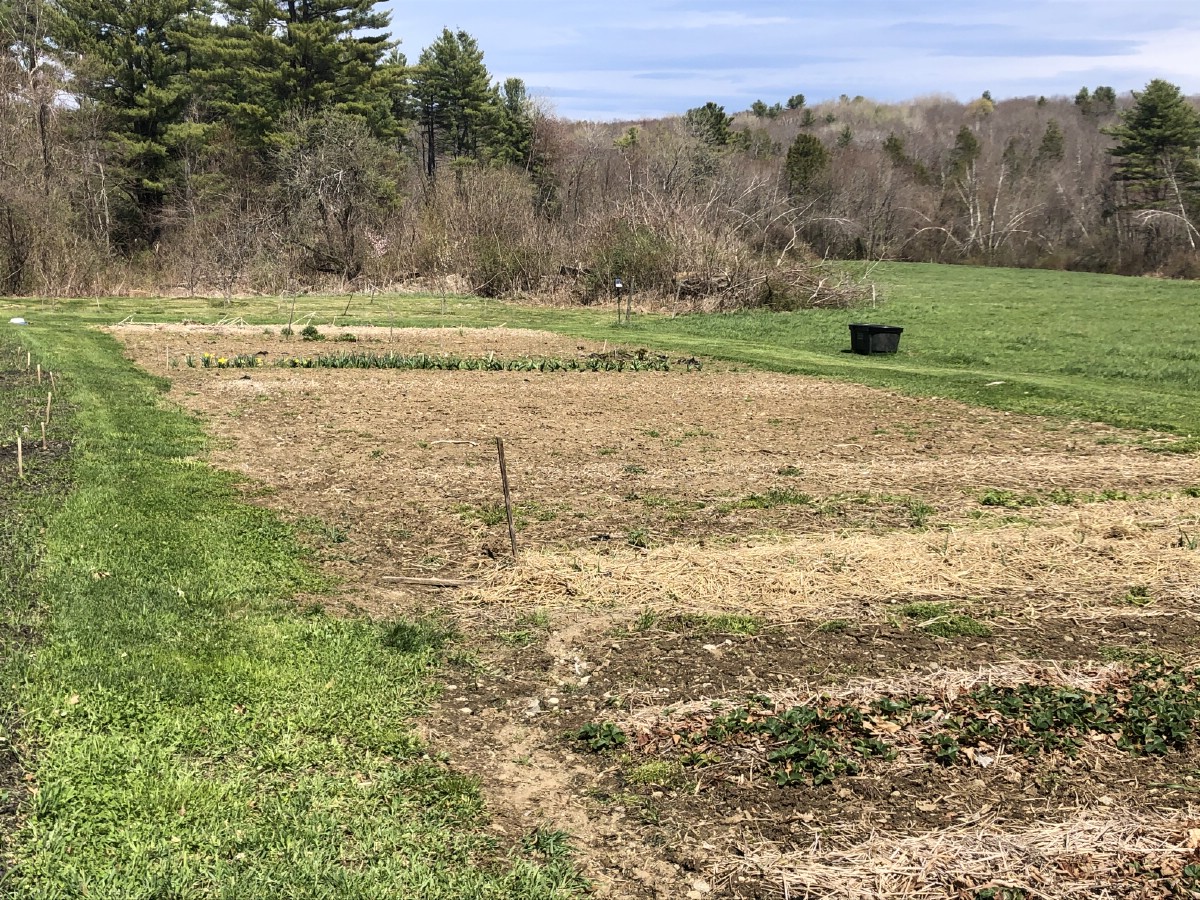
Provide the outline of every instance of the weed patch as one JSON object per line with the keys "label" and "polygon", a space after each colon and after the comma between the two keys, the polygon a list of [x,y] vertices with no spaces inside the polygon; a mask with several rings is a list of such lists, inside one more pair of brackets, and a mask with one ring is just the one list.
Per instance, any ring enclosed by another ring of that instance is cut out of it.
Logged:
{"label": "weed patch", "polygon": [[[1180,668],[1159,660],[1139,660],[1101,690],[1093,692],[1058,685],[1022,683],[1009,687],[984,685],[945,702],[925,696],[883,696],[853,703],[822,700],[777,710],[766,698],[677,721],[667,719],[637,743],[644,752],[686,767],[706,767],[734,758],[781,786],[801,784],[821,785],[860,772],[869,760],[892,760],[901,748],[923,752],[933,761],[948,766],[965,763],[989,766],[1001,746],[1028,756],[1057,753],[1073,757],[1092,744],[1136,756],[1167,754],[1193,745],[1200,727],[1200,670]],[[577,738],[595,752],[609,751],[628,742],[620,727],[610,722],[583,727]]]}
{"label": "weed patch", "polygon": [[903,617],[913,621],[916,627],[927,632],[941,637],[972,636],[985,637],[991,635],[991,630],[987,625],[968,615],[956,611],[950,604],[932,603],[914,603],[901,606],[898,611]]}

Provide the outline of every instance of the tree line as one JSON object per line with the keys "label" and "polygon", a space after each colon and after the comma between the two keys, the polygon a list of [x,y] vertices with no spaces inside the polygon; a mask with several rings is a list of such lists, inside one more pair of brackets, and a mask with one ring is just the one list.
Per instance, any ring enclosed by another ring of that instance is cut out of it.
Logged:
{"label": "tree line", "polygon": [[0,293],[74,294],[128,290],[194,293],[380,288],[433,281],[490,295],[561,294],[586,301],[607,295],[612,278],[694,308],[814,305],[852,300],[853,288],[814,266],[820,258],[906,259],[1200,276],[1196,247],[1200,194],[1200,114],[1175,86],[1159,80],[1130,97],[1102,85],[1069,98],[958,102],[944,97],[881,105],[857,96],[809,106],[801,93],[733,115],[711,102],[664,120],[618,123],[569,122],[530,98],[520,78],[495,83],[471,34],[447,29],[411,62],[401,52],[378,0],[0,0]]}

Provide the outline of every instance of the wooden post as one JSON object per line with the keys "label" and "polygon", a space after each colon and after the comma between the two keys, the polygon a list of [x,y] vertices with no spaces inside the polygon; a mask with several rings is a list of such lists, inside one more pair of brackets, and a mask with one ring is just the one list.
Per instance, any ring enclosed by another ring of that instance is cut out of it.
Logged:
{"label": "wooden post", "polygon": [[45,424],[49,424],[51,407],[52,392],[48,392],[47,397],[45,412],[43,420]]}
{"label": "wooden post", "polygon": [[514,559],[517,555],[517,547],[514,524],[511,500],[504,450],[503,440],[497,435],[496,440],[501,476],[506,516],[512,552]]}
{"label": "wooden post", "polygon": [[44,420],[41,424],[42,447],[43,451],[48,449],[46,437],[46,424]]}
{"label": "wooden post", "polygon": [[42,370],[39,362],[36,367],[37,377],[37,381],[39,385],[42,384]]}
{"label": "wooden post", "polygon": [[20,436],[19,430],[16,435],[18,469],[19,478],[24,481],[23,462],[23,451],[21,435]]}

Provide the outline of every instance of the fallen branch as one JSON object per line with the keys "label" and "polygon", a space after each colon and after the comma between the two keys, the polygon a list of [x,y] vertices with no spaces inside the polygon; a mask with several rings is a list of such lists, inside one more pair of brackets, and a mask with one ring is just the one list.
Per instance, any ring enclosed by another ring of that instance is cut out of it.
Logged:
{"label": "fallen branch", "polygon": [[472,580],[467,580],[443,578],[429,578],[398,576],[383,576],[381,580],[385,582],[392,583],[415,585],[430,587],[468,587],[477,584]]}

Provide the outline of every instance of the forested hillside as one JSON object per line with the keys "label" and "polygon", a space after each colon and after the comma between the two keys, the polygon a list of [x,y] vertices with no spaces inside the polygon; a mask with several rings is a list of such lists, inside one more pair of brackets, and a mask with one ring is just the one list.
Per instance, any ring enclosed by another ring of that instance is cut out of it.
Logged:
{"label": "forested hillside", "polygon": [[819,258],[895,259],[1062,268],[1197,277],[1200,205],[1200,114],[1175,86],[1160,80],[1131,93],[1100,85],[1070,98],[978,99],[966,104],[940,96],[887,105],[858,97],[809,105],[802,94],[732,115],[711,102],[671,119],[633,123],[571,122],[530,96],[520,78],[495,83],[471,34],[448,30],[411,60],[399,52],[398,33],[376,0],[0,0],[0,293],[61,295],[134,290],[225,294],[308,289],[379,289],[406,281],[443,282],[487,295],[558,294],[586,300],[607,294],[611,278],[699,309],[759,304],[782,308],[845,302],[854,292],[812,265]]}

